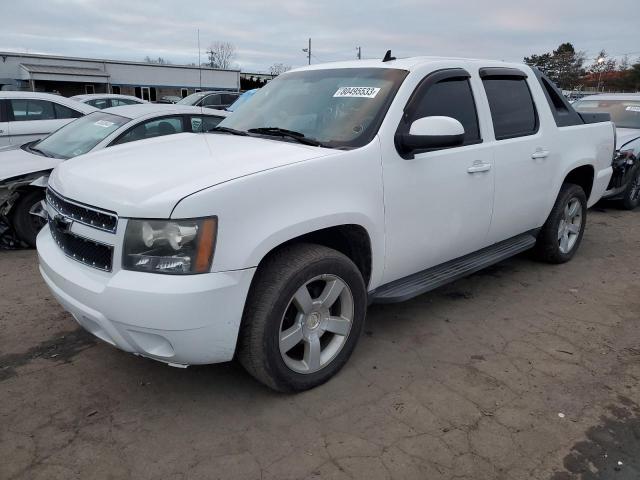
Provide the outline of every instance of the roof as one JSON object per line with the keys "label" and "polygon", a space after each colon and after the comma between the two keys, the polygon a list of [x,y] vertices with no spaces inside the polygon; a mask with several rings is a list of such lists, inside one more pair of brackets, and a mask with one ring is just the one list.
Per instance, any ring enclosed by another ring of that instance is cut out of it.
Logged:
{"label": "roof", "polygon": [[580,99],[580,101],[589,100],[619,100],[623,101],[627,100],[640,101],[640,92],[633,94],[598,94],[585,96]]}
{"label": "roof", "polygon": [[20,66],[31,73],[42,73],[47,74],[68,75],[85,76],[106,77],[111,76],[103,70],[98,68],[80,67],[61,66],[53,65],[23,64]]}
{"label": "roof", "polygon": [[134,100],[140,103],[146,103],[147,101],[134,96],[117,94],[110,94],[102,93],[104,94],[97,93],[99,94],[86,94],[76,95],[69,98],[83,102],[90,100],[97,99],[119,98],[123,99],[127,99]]}
{"label": "roof", "polygon": [[189,114],[206,115],[224,117],[229,116],[230,112],[221,110],[173,104],[162,104],[147,103],[143,104],[128,105],[106,108],[101,111],[133,119],[149,115],[161,114]]}
{"label": "roof", "polygon": [[107,59],[80,57],[75,57],[55,55],[39,54],[25,53],[6,51],[0,51],[0,56],[8,56],[15,57],[63,60],[106,63],[114,64],[141,65],[162,68],[179,68],[186,69],[227,71],[234,72],[239,72],[239,69],[219,69],[204,65],[199,66],[191,65],[169,64],[160,64],[145,62]]}
{"label": "roof", "polygon": [[25,98],[38,99],[55,102],[72,108],[86,114],[98,110],[94,107],[63,96],[40,92],[18,91],[0,91],[0,99],[18,99]]}
{"label": "roof", "polygon": [[416,57],[398,58],[395,60],[384,62],[380,59],[356,60],[317,64],[299,68],[289,71],[294,72],[306,70],[314,70],[338,68],[388,68],[406,70],[411,70],[423,65],[435,63],[448,62],[461,62],[479,64],[483,66],[502,66],[520,68],[530,68],[526,65],[521,63],[506,62],[488,59],[477,59],[454,57],[418,56]]}

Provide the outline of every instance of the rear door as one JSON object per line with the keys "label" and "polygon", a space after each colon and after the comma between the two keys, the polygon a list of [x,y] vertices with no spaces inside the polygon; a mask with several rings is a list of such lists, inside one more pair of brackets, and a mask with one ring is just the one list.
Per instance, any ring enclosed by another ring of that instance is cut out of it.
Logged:
{"label": "rear door", "polygon": [[9,138],[8,125],[9,127],[8,119],[8,115],[6,106],[7,102],[6,100],[0,100],[0,148],[9,144]]}
{"label": "rear door", "polygon": [[555,157],[559,152],[554,153],[548,133],[544,133],[540,123],[539,106],[535,104],[532,88],[537,80],[519,69],[511,68],[481,68],[480,75],[490,110],[493,128],[493,138],[495,170],[495,198],[493,215],[489,237],[490,243],[498,242],[539,227],[545,222],[541,215],[548,201],[555,173],[554,164],[558,162]]}
{"label": "rear door", "polygon": [[8,100],[9,114],[9,126],[10,144],[21,145],[27,142],[45,137],[51,132],[59,127],[59,123],[56,119],[54,105],[52,102],[40,99],[19,98]]}

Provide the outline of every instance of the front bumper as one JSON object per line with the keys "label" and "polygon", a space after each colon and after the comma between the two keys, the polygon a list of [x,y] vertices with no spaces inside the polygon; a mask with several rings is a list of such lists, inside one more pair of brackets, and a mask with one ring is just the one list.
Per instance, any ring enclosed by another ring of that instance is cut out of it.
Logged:
{"label": "front bumper", "polygon": [[233,358],[244,305],[255,268],[235,271],[182,276],[155,274],[119,270],[115,273],[102,272],[68,258],[54,242],[47,226],[36,239],[42,277],[56,298],[73,316],[80,325],[99,338],[125,351],[177,365],[207,364],[227,361]]}

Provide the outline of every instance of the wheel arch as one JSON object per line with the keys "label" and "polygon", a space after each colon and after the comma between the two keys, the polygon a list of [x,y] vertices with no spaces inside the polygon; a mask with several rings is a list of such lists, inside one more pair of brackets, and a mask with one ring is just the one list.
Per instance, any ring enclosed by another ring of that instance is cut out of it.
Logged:
{"label": "wheel arch", "polygon": [[595,170],[593,166],[589,164],[583,164],[585,165],[576,166],[567,173],[564,178],[562,184],[571,183],[580,186],[584,191],[588,201],[589,201],[593,188],[595,177]]}
{"label": "wheel arch", "polygon": [[309,243],[321,245],[337,250],[352,260],[360,271],[367,286],[371,283],[374,268],[373,259],[373,248],[372,239],[367,228],[358,223],[343,223],[319,228],[294,235],[284,240],[282,238],[278,243],[263,251],[257,264],[258,269],[274,253],[287,246],[298,243]]}

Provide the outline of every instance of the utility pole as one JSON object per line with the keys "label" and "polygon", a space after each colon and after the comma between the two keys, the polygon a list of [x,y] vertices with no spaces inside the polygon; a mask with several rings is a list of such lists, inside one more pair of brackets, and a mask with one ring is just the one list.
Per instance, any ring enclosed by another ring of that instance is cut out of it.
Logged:
{"label": "utility pole", "polygon": [[360,60],[361,60],[362,56],[361,58],[361,46],[357,46],[359,47],[356,47],[357,51],[357,59]]}
{"label": "utility pole", "polygon": [[309,38],[308,41],[308,48],[302,49],[302,51],[307,53],[308,59],[308,63],[310,66],[311,62],[311,38]]}

